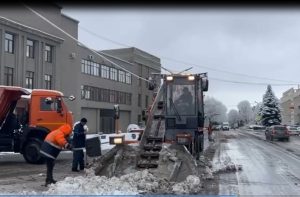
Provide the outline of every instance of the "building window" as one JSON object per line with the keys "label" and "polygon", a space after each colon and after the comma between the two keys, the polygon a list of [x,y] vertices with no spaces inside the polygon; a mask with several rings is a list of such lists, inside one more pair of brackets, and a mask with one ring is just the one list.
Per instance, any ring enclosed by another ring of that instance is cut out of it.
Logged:
{"label": "building window", "polygon": [[5,33],[5,52],[7,52],[13,54],[14,52],[14,35],[9,33]]}
{"label": "building window", "polygon": [[131,84],[131,74],[130,73],[126,73],[126,82],[127,84]]}
{"label": "building window", "polygon": [[34,41],[32,40],[27,39],[26,48],[26,57],[30,58],[34,58]]}
{"label": "building window", "polygon": [[119,71],[119,82],[125,83],[125,72],[120,70]]}
{"label": "building window", "polygon": [[112,90],[110,90],[110,101],[111,103],[115,103],[116,101],[116,91]]}
{"label": "building window", "polygon": [[110,79],[109,78],[109,67],[104,65],[102,65],[101,68],[101,77],[104,78]]}
{"label": "building window", "polygon": [[95,101],[106,102],[111,103],[115,103],[122,104],[131,105],[131,93],[121,92],[113,90],[106,89],[95,87],[90,86],[86,86],[82,85],[81,88],[81,98],[84,99]]}
{"label": "building window", "polygon": [[47,75],[46,73],[45,78],[45,89],[52,89],[52,76],[51,75]]}
{"label": "building window", "polygon": [[102,100],[100,101],[105,102],[109,102],[110,100],[110,94],[108,89],[102,89]]}
{"label": "building window", "polygon": [[117,74],[117,69],[113,68],[110,68],[110,79],[113,80],[117,81],[118,79],[118,74],[117,76],[118,72]]}
{"label": "building window", "polygon": [[142,86],[141,85],[142,81],[141,83],[141,78],[138,78],[138,86]]}
{"label": "building window", "polygon": [[138,125],[141,125],[142,121],[142,115],[139,114],[138,117]]}
{"label": "building window", "polygon": [[94,76],[99,76],[100,74],[100,65],[94,62],[92,64],[93,72],[92,72]]}
{"label": "building window", "polygon": [[4,75],[5,81],[4,80],[5,85],[9,86],[13,86],[13,70],[14,72],[13,68],[7,67],[5,67]]}
{"label": "building window", "polygon": [[141,94],[138,94],[138,106],[141,107]]}
{"label": "building window", "polygon": [[81,72],[87,74],[95,76],[100,76],[100,65],[98,63],[87,60],[82,59],[81,62]]}
{"label": "building window", "polygon": [[131,105],[131,93],[126,93],[126,103],[127,105]]}
{"label": "building window", "polygon": [[52,55],[53,57],[53,46],[47,45],[46,43],[45,48],[45,61],[51,63],[52,61],[52,57],[53,59]]}
{"label": "building window", "polygon": [[81,85],[81,99],[84,99],[85,95],[85,92],[84,87],[85,86]]}
{"label": "building window", "polygon": [[118,103],[121,104],[126,104],[126,100],[125,93],[123,92],[119,92],[118,97]]}
{"label": "building window", "polygon": [[84,90],[84,99],[90,100],[90,93],[91,95],[90,87],[86,86]]}
{"label": "building window", "polygon": [[34,72],[28,71],[26,71],[26,77],[25,81],[26,83],[25,87],[29,89],[33,89],[34,77]]}
{"label": "building window", "polygon": [[146,95],[145,98],[145,108],[148,108],[148,95]]}
{"label": "building window", "polygon": [[81,62],[81,72],[84,73],[85,73],[85,61],[87,60],[82,59]]}

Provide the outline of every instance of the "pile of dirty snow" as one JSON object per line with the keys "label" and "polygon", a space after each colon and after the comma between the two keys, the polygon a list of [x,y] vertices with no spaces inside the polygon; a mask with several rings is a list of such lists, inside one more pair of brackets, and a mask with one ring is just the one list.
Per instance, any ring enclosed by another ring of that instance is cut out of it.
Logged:
{"label": "pile of dirty snow", "polygon": [[200,179],[195,176],[188,176],[186,180],[180,183],[170,182],[164,179],[160,179],[156,177],[150,172],[148,170],[144,170],[117,177],[108,178],[104,176],[96,176],[88,175],[84,177],[80,176],[76,177],[67,177],[63,180],[49,186],[49,190],[42,194],[49,195],[57,194],[66,195],[121,195],[119,194],[126,195],[149,194],[195,194],[201,190]]}
{"label": "pile of dirty snow", "polygon": [[215,163],[214,170],[213,168],[213,173],[219,173],[234,172],[242,170],[242,166],[236,164],[231,161],[229,161],[224,162],[219,162]]}
{"label": "pile of dirty snow", "polygon": [[193,175],[189,175],[184,182],[177,183],[172,186],[172,191],[176,194],[196,194],[200,192],[202,188],[200,186],[200,181],[199,177]]}

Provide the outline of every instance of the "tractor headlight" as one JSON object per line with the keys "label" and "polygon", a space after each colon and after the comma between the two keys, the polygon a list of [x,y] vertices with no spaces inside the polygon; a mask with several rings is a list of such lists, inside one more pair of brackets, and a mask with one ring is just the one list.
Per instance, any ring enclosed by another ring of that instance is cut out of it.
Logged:
{"label": "tractor headlight", "polygon": [[167,75],[166,80],[169,81],[173,80],[173,76],[168,76]]}
{"label": "tractor headlight", "polygon": [[125,136],[123,135],[121,136],[110,136],[109,139],[109,143],[112,144],[118,145],[119,144],[123,144],[125,140],[124,139]]}
{"label": "tractor headlight", "polygon": [[195,79],[195,76],[191,75],[189,77],[188,75],[188,80],[192,81],[193,80]]}

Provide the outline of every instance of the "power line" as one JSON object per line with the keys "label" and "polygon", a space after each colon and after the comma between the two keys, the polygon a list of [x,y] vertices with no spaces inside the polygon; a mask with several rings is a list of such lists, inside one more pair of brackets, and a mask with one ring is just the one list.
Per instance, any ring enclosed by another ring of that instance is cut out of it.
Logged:
{"label": "power line", "polygon": [[[300,82],[291,81],[285,80],[276,79],[264,77],[255,76],[242,73],[239,73],[226,70],[213,68],[206,66],[200,65],[193,63],[185,61],[172,58],[164,56],[159,56],[163,59],[168,60],[174,62],[180,63],[186,65],[192,65],[199,68],[203,68],[214,71],[219,72],[235,75],[241,76],[258,79],[274,81],[291,83],[295,83],[300,84]],[[132,47],[123,43],[118,42],[105,37],[84,28],[85,27],[80,26],[80,28],[81,28],[87,32],[94,35],[94,36],[107,41],[120,45],[121,46],[130,47]],[[147,58],[146,56],[145,58]]]}
{"label": "power line", "polygon": [[238,73],[226,70],[217,69],[206,66],[199,65],[192,63],[180,60],[179,60],[172,58],[161,56],[162,58],[175,62],[185,64],[192,65],[199,68],[205,68],[209,70],[213,70],[213,71],[225,73],[230,74],[242,76],[253,78],[267,80],[283,82],[294,83],[300,84],[300,82],[291,81],[275,79],[263,77],[256,76],[244,74],[242,73]]}
{"label": "power line", "polygon": [[297,84],[279,84],[265,83],[261,83],[249,82],[233,81],[229,80],[221,79],[211,77],[208,79],[212,80],[225,82],[230,83],[240,84],[253,85],[259,85],[264,86],[268,85],[277,86],[288,86],[299,85]]}
{"label": "power line", "polygon": [[70,38],[78,43],[79,43],[91,51],[98,56],[106,60],[112,64],[131,74],[136,77],[145,81],[150,82],[150,81],[144,78],[139,76],[132,72],[119,65],[105,57],[106,56],[101,55],[96,51],[88,47],[77,39],[73,37],[73,36],[66,32],[62,29],[53,23],[45,17],[40,14],[36,11],[28,6],[24,4],[23,3],[24,7],[25,7],[32,12],[47,22],[54,27],[62,32]]}
{"label": "power line", "polygon": [[104,40],[114,43],[114,44],[126,47],[130,47],[128,48],[133,47],[116,41],[115,41],[108,38],[95,33],[80,25],[78,25],[79,27],[80,28],[89,33]]}
{"label": "power line", "polygon": [[[108,41],[121,46],[129,48],[131,48],[134,46],[131,46],[115,41],[108,38],[95,33],[80,25],[79,24],[79,28],[82,29],[88,33],[94,35],[94,36],[103,40]],[[138,55],[152,62],[156,62],[154,60],[150,59],[150,58],[143,55],[144,54],[140,54]],[[116,58],[116,57],[103,52],[104,51],[99,51],[99,53],[103,53],[102,54]],[[169,70],[161,66],[160,67],[165,70],[166,70],[171,73]],[[122,60],[123,59],[117,58],[118,59]],[[130,64],[134,65],[135,64],[129,63]]]}

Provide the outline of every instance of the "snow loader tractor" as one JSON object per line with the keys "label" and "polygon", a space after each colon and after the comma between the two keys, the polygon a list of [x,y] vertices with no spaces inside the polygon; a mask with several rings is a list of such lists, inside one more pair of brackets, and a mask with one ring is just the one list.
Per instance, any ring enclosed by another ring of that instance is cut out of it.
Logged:
{"label": "snow loader tractor", "polygon": [[[203,92],[208,90],[208,81],[206,72],[199,74],[191,74],[187,75],[181,74],[171,74],[173,75],[160,74],[160,77],[164,80],[161,86],[157,87],[157,91],[155,91],[155,98],[147,114],[146,122],[146,126],[140,145],[141,149],[140,158],[137,164],[138,167],[143,168],[155,168],[159,166],[157,160],[159,157],[159,153],[164,143],[182,145],[194,158],[199,159],[199,154],[203,151],[204,137],[203,138],[204,118]],[[156,85],[149,85],[149,89],[154,89]]]}

